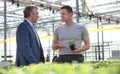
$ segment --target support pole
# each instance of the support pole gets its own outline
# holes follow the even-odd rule
[[[79,18],[78,14],[79,10],[79,0],[76,0],[76,10],[77,14],[76,15],[76,20],[78,24],[79,22]]]
[[[7,27],[6,22],[7,24],[6,19],[6,13],[7,15],[6,10],[7,10],[6,7],[6,0],[4,0],[4,61],[8,60],[7,59],[6,56],[7,58],[7,52],[6,47],[7,47],[6,43],[7,33]]]
[[[54,28],[55,26],[53,22],[52,26],[53,34],[54,36]],[[55,55],[55,51],[53,51],[53,58]]]
[[[83,17],[88,13],[86,11],[85,0],[81,0],[82,6],[82,15]]]
[[[104,61],[104,34],[102,30],[102,60],[103,59]],[[103,30],[103,25],[101,25],[101,27]]]
[[[100,45],[99,36],[99,32],[97,32],[97,37],[98,41],[97,45],[98,49],[98,60],[102,59],[101,58],[100,53]],[[99,25],[98,18],[97,19],[97,29],[99,29]]]

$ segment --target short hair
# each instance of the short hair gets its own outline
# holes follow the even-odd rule
[[[30,13],[34,11],[35,8],[37,10],[38,9],[37,6],[28,6],[24,9],[23,14],[24,12],[24,18],[28,18],[30,15]]]
[[[68,13],[73,13],[72,7],[67,5],[64,6],[60,8],[62,9],[66,9]]]

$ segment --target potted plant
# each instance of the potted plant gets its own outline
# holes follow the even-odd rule
[[[75,40],[71,40],[73,41],[69,41],[68,43],[71,50],[75,50],[76,45],[75,44]]]

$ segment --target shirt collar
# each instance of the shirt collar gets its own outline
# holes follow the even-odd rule
[[[33,25],[28,19],[25,19],[32,27]]]

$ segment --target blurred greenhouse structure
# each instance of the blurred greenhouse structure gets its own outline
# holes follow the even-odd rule
[[[51,47],[52,43],[53,33],[57,26],[58,26],[62,23],[60,17],[60,13],[59,11],[61,6],[66,5],[71,5],[74,11],[74,21],[75,21],[86,26],[89,32],[90,40],[90,49],[84,52],[83,51],[85,61],[107,60],[113,59],[115,60],[119,60],[120,58],[120,0],[0,0],[0,61],[9,60],[14,62],[15,61],[16,51],[16,29],[18,25],[22,22],[24,18],[23,15],[23,9],[28,5],[37,5],[39,8],[39,13],[40,17],[37,23],[36,24],[36,29],[39,35],[44,51],[45,54],[44,54],[47,61],[51,62],[53,57],[54,56],[58,54],[57,51],[53,51]]]

